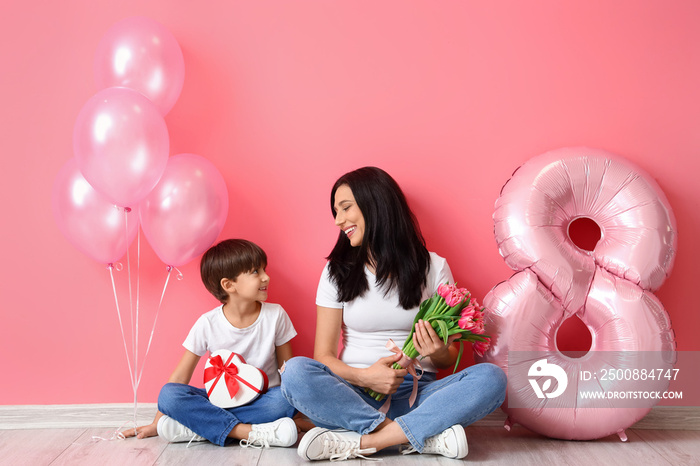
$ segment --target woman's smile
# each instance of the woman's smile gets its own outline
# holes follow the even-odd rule
[[[357,204],[351,189],[346,185],[342,185],[336,190],[334,206],[335,214],[335,223],[346,235],[350,242],[351,246],[356,247],[361,245],[363,239],[365,227],[365,223],[363,215]]]

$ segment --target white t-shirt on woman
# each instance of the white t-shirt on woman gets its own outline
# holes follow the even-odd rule
[[[384,289],[376,286],[376,277],[365,267],[369,288],[365,293],[349,302],[339,302],[337,289],[329,277],[328,264],[325,265],[318,287],[316,301],[318,306],[343,310],[342,340],[343,346],[339,356],[340,360],[352,367],[363,368],[369,367],[380,358],[395,354],[384,347],[390,338],[401,348],[410,331],[419,307],[406,310],[399,303],[397,290],[393,290],[385,296]],[[453,283],[452,273],[445,259],[432,252],[430,252],[430,268],[421,301],[430,297],[436,292],[439,285],[448,282]],[[437,370],[428,357],[420,361],[424,371],[436,372]]]

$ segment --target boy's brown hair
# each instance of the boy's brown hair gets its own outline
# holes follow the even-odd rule
[[[221,280],[227,278],[235,281],[241,273],[249,272],[267,265],[267,257],[264,251],[257,245],[250,241],[242,239],[227,239],[213,246],[203,254],[200,264],[200,272],[203,283],[208,291],[222,303],[227,303],[228,295],[221,285]]]

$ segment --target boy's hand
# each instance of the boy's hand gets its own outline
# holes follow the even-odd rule
[[[156,436],[158,435],[157,430],[157,422],[154,421],[154,423],[144,426],[137,427],[136,429],[132,428],[122,432],[123,435],[127,438],[134,437],[135,431],[139,433],[136,434],[136,438],[141,439]]]

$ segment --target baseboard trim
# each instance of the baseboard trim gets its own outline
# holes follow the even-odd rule
[[[672,407],[658,406],[651,409],[651,412],[635,424],[630,427],[634,429],[657,430],[700,430],[700,407]],[[499,410],[472,424],[476,426],[489,427],[503,426],[506,419],[506,414]]]
[[[135,420],[139,425],[148,424],[153,420],[157,411],[157,403],[139,403],[135,414],[133,404],[128,403],[118,404],[88,404],[66,405],[14,405],[0,406],[0,430],[19,429],[46,429],[108,427],[133,426]]]
[[[0,430],[83,428],[97,427],[102,428],[117,428],[125,426],[133,426],[135,420],[140,425],[151,423],[157,410],[156,403],[140,403],[135,414],[133,404],[119,404],[42,405],[12,405],[0,406]],[[700,430],[700,407],[654,407],[650,413],[631,427],[637,429],[678,430]],[[500,409],[473,424],[482,427],[503,427],[506,416]]]

